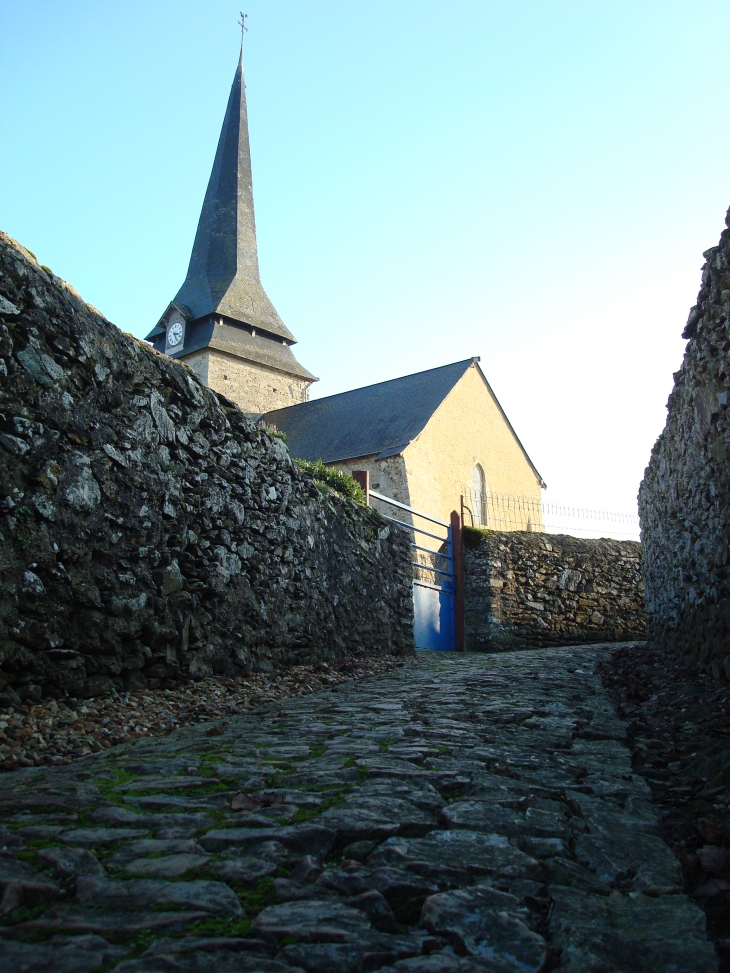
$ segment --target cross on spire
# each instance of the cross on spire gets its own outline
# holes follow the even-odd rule
[[[241,46],[243,47],[244,34],[248,31],[248,29],[245,24],[245,20],[248,19],[248,15],[240,11],[240,18],[238,24],[241,28]]]

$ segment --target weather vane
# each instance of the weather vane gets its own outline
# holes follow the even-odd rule
[[[248,17],[248,15],[242,12],[239,13],[241,18],[238,23],[241,28],[242,34],[241,43],[243,44],[244,33],[249,30],[245,25],[245,21]]]

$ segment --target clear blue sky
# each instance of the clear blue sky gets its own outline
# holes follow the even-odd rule
[[[476,355],[548,487],[547,496],[613,510],[630,510],[652,445],[664,422],[666,400],[684,345],[679,336],[698,289],[702,251],[716,243],[730,199],[730,6],[725,2],[514,0],[440,3],[411,0],[247,0],[246,72],[262,279],[271,299],[296,337],[298,359],[322,379],[313,394],[324,395]],[[238,0],[124,0],[1,0],[0,5],[0,227],[21,241],[123,329],[144,337],[183,281],[238,53]]]

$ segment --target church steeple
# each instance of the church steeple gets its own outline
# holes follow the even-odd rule
[[[315,378],[297,362],[289,346],[295,343],[295,338],[283,322],[261,284],[259,273],[242,45],[240,58],[231,89],[213,166],[202,208],[186,279],[156,327],[147,337],[158,349],[178,358],[185,358],[192,367],[196,367],[190,356],[205,349],[217,349],[227,355],[279,371],[303,384],[301,401],[306,399],[306,390]],[[205,375],[197,369],[208,384],[215,388],[207,368]],[[249,411],[257,411],[248,401],[242,407]],[[217,389],[240,401],[224,389]]]
[[[257,249],[246,99],[243,66],[243,48],[231,90],[213,167],[201,213],[186,280],[173,302],[188,305],[196,319],[210,313],[219,313],[292,341],[294,337],[284,324],[261,285]]]

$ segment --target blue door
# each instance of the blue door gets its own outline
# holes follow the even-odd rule
[[[422,650],[453,651],[455,647],[454,598],[453,591],[414,580],[413,587],[414,611],[414,633],[416,648]]]

